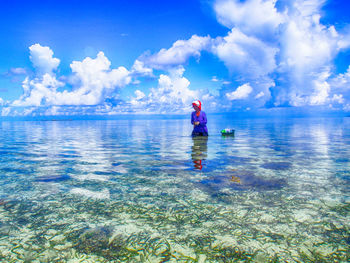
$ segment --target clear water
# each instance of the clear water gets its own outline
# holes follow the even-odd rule
[[[210,115],[208,127],[210,135],[208,139],[189,137],[192,128],[188,120],[153,120],[0,122],[0,261],[5,262],[237,262],[243,261],[264,262],[316,262],[346,262],[350,259],[349,238],[350,118],[266,120],[262,119],[238,120]],[[219,131],[224,128],[235,128],[236,136],[221,136]]]

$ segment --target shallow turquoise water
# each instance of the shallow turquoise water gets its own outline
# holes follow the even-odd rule
[[[349,258],[349,238],[350,118],[253,119],[238,120],[217,116],[209,116],[209,137],[192,139],[190,120],[153,120],[0,122],[0,258],[5,262],[63,262],[95,262],[99,260],[103,262],[219,262],[242,261],[264,262],[278,260],[290,262],[301,261],[329,261],[346,262]],[[222,128],[236,128],[236,137],[222,137],[219,132]]]

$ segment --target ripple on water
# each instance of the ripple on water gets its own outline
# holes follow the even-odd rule
[[[266,169],[277,170],[287,170],[291,168],[292,164],[289,162],[268,162],[263,164],[262,163],[261,167]]]
[[[72,178],[68,175],[67,174],[63,175],[51,175],[39,176],[35,178],[35,181],[40,182],[59,182],[71,179]]]
[[[333,144],[331,133],[342,129],[339,123],[332,130],[317,123],[316,134],[309,123],[286,128],[285,136],[269,127],[260,129],[262,125],[238,125],[237,130],[243,130],[233,139],[221,140],[221,136],[213,136],[201,141],[178,135],[186,125],[173,126],[172,122],[158,122],[129,121],[124,126],[117,122],[84,122],[54,123],[17,123],[27,129],[9,131],[18,136],[4,136],[0,150],[0,177],[3,186],[0,190],[0,261],[7,262],[237,262],[347,262],[349,253],[349,203],[347,198],[349,177],[349,140],[345,135],[338,146]],[[287,136],[294,139],[286,143]],[[261,133],[267,135],[260,140]],[[161,131],[171,131],[167,135]]]

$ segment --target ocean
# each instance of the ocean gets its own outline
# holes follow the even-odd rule
[[[209,137],[191,137],[192,126],[189,119],[36,121],[0,121],[0,262],[259,262],[348,262],[350,255],[350,194],[350,118],[303,118],[239,119],[217,115],[208,115]],[[220,131],[225,128],[235,128],[235,136],[222,136]]]

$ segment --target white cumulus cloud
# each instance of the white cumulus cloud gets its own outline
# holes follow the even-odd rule
[[[332,92],[330,96],[333,95],[331,98],[331,102],[333,103],[335,102],[340,104],[344,104],[344,109],[348,111],[349,111],[349,107],[350,103],[349,104],[350,98],[350,66],[349,66],[346,72],[342,74],[340,74],[334,77],[329,80],[329,84],[331,88]]]
[[[226,93],[226,97],[230,100],[235,100],[244,99],[248,98],[248,97],[253,90],[249,83],[247,83],[243,85],[238,87],[236,90],[230,93]]]
[[[133,97],[130,101],[131,105],[138,107],[140,103],[144,105],[145,105],[145,102],[142,100],[147,96],[142,91],[138,90],[137,89],[134,93],[136,97]]]
[[[40,74],[52,73],[55,69],[56,70],[60,62],[59,58],[54,58],[53,55],[53,51],[48,47],[42,46],[39,44],[35,44],[29,47],[30,53],[30,59],[32,62],[34,67],[38,72]]]
[[[124,67],[120,67],[116,69],[110,69],[111,62],[108,59],[103,52],[99,52],[95,59],[88,57],[81,61],[72,61],[71,68],[74,75],[74,84],[77,88],[70,92],[63,92],[57,95],[56,101],[58,105],[68,104],[69,105],[95,105],[103,102],[106,97],[111,95],[117,87],[123,87],[131,82],[130,72]]]
[[[230,29],[234,28],[238,28],[247,35],[256,35],[260,36],[265,35],[271,36],[276,31],[279,24],[283,21],[283,17],[277,10],[275,6],[276,0],[248,0],[243,2],[238,0],[219,0],[213,5],[219,22]]]
[[[11,111],[11,107],[3,107],[1,111],[1,116],[8,116]]]
[[[319,74],[319,75],[318,79],[315,79],[313,84],[314,88],[314,91],[312,95],[311,93],[310,100],[310,105],[323,105],[326,101],[329,95],[330,90],[330,86],[327,81],[327,78],[328,80],[330,74],[327,72],[323,72],[323,74]]]
[[[40,78],[36,78],[31,80],[27,77],[23,82],[22,86],[24,91],[23,95],[12,103],[12,106],[40,106],[50,102],[55,96],[57,92],[56,93],[57,88],[61,87],[65,84],[58,81],[55,76],[53,76],[47,73]]]
[[[307,1],[302,1],[298,0],[293,2],[285,14],[287,18],[280,36],[280,44],[281,48],[279,56],[280,60],[279,69],[280,76],[283,81],[276,97],[276,104],[288,101],[290,105],[296,106],[311,105],[321,105],[327,102],[328,97],[331,92],[331,88],[328,82],[331,75],[335,57],[344,46],[343,36],[339,34],[333,26],[326,26],[320,23],[320,9],[324,1],[311,0]]]
[[[146,96],[145,95],[142,91],[138,90],[135,91],[136,99],[138,100],[142,99]]]
[[[144,62],[140,61],[141,60],[136,60],[133,65],[131,70],[132,72],[132,73],[143,76],[153,76],[153,69],[145,66]]]
[[[180,113],[188,111],[189,107],[194,99],[198,97],[199,91],[192,90],[189,88],[190,82],[188,79],[183,76],[184,69],[181,65],[180,67],[174,68],[170,70],[168,75],[162,74],[159,76],[158,83],[158,87],[150,89],[150,93],[146,96],[143,92],[139,91],[135,92],[136,97],[132,98],[131,103],[135,106],[135,110],[139,112],[150,112],[163,113],[167,112],[176,113]]]
[[[342,74],[340,74],[336,76],[332,79],[330,81],[332,88],[337,92],[346,92],[346,91],[350,92],[350,66],[349,66],[346,72]]]
[[[174,43],[171,48],[167,49],[162,49],[157,53],[153,55],[145,55],[139,59],[144,61],[145,65],[157,69],[167,69],[171,67],[175,67],[184,64],[191,57],[199,58],[202,50],[206,50],[210,48],[212,39],[208,36],[204,37],[193,35],[190,39],[186,40],[179,40]]]
[[[116,69],[110,69],[111,62],[105,56],[103,52],[99,52],[95,59],[88,57],[81,61],[72,61],[71,68],[73,73],[72,80],[73,89],[60,91],[57,89],[65,87],[66,83],[58,80],[52,72],[43,74],[32,79],[28,77],[23,81],[23,95],[12,103],[12,106],[41,106],[64,105],[95,105],[103,103],[106,98],[113,95],[117,88],[123,87],[131,82],[130,72],[124,67],[120,67]],[[37,65],[41,63],[37,56]],[[46,61],[46,57],[42,58]],[[42,72],[41,68],[38,69]]]
[[[339,104],[343,104],[345,101],[342,94],[334,94],[331,100],[333,102],[335,102]]]
[[[262,77],[274,71],[276,67],[275,56],[278,50],[277,48],[268,45],[257,38],[251,36],[247,36],[238,29],[234,28],[227,36],[217,40],[217,45],[212,48],[214,52],[225,64],[232,73],[241,75],[247,78],[257,78]]]
[[[343,77],[339,76],[336,81],[333,74],[334,66],[334,60],[339,53],[350,46],[349,35],[339,33],[334,26],[321,24],[321,9],[326,2],[322,0],[295,0],[291,1],[261,0],[217,0],[213,5],[219,22],[232,30],[224,38],[217,38],[212,50],[225,64],[233,76],[239,76],[241,83],[249,82],[253,83],[257,93],[254,98],[269,99],[274,106],[285,105],[297,106],[316,105],[325,105],[331,101],[335,91],[333,91]],[[225,86],[223,95],[235,93]],[[277,2],[280,6],[278,10],[276,6]],[[270,87],[265,86],[270,82]]]
[[[30,59],[35,70],[34,75],[23,68],[14,68],[8,71],[9,75],[28,74],[23,83],[23,95],[11,104],[1,101],[3,114],[9,114],[17,111],[5,106],[23,106],[28,107],[24,114],[66,114],[67,112],[81,114],[90,113],[111,114],[121,112],[163,113],[167,112],[178,113],[190,110],[190,102],[195,99],[202,99],[205,106],[214,110],[221,109],[230,111],[235,107],[242,109],[255,109],[260,107],[291,106],[322,106],[350,108],[350,68],[342,74],[335,75],[335,60],[340,53],[350,47],[350,34],[344,30],[337,29],[336,25],[324,24],[322,19],[324,0],[214,0],[214,9],[218,22],[227,27],[227,34],[216,37],[194,35],[186,40],[176,40],[169,49],[164,48],[153,54],[145,53],[136,59],[130,70],[123,67],[111,68],[111,63],[103,52],[99,52],[96,58],[87,57],[81,61],[75,61],[70,65],[72,73],[68,76],[56,76],[60,61],[50,48],[36,44],[30,47]],[[208,91],[215,85],[208,80],[208,89],[190,89],[190,77],[184,77],[185,66],[191,58],[200,59],[202,52],[207,52],[219,59],[227,68],[229,73],[224,80],[215,76],[211,78],[211,82],[221,82],[223,86],[212,94]],[[139,86],[130,100],[126,101],[118,96],[120,89],[130,84]],[[148,90],[143,86],[142,77],[158,78],[158,83]],[[213,72],[211,76],[218,73],[222,79],[221,73]]]
[[[264,96],[265,94],[265,93],[261,91],[261,92],[258,93],[255,97],[255,99],[258,99]]]

